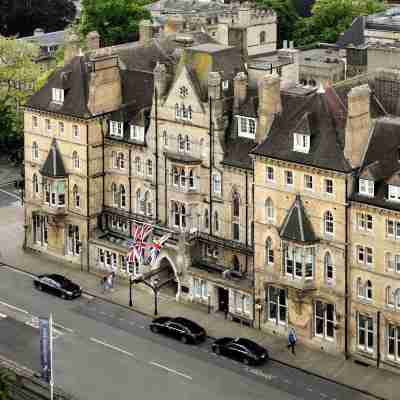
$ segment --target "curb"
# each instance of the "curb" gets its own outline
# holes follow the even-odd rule
[[[374,398],[378,400],[388,400],[387,398],[374,394],[366,390],[358,388],[342,382],[337,381],[331,378],[321,375],[317,373],[288,363],[277,359],[270,356],[270,360],[287,367],[295,369],[304,373],[308,375],[316,377],[320,379],[346,388]],[[87,290],[82,290],[82,293],[90,296],[93,298],[101,300],[122,308],[135,312],[141,315],[149,317],[154,318],[154,315],[148,313],[138,309],[134,307],[130,307],[120,303],[118,303],[108,298],[103,297],[93,293]],[[7,268],[19,271],[34,277],[39,275],[25,270],[21,268],[10,265],[0,261],[0,266],[6,266]],[[217,338],[207,335],[207,338],[214,340]]]

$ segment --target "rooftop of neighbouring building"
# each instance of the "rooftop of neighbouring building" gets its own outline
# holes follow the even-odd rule
[[[65,32],[64,30],[52,32],[44,33],[43,29],[37,28],[34,33],[34,35],[20,38],[17,40],[28,41],[34,43],[41,47],[46,47],[63,45],[65,37]]]
[[[341,55],[339,50],[332,48],[317,48],[313,49],[307,50],[301,52],[299,58],[299,64],[306,66],[312,66],[320,68],[332,68],[336,67],[340,64],[343,64],[344,62]]]

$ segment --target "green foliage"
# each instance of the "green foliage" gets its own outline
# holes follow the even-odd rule
[[[6,382],[7,373],[5,370],[1,369],[0,370],[0,400],[8,400],[7,392],[8,390]]]
[[[82,36],[86,36],[90,31],[97,31],[100,35],[102,41],[102,45],[107,46],[121,43],[129,41],[137,33],[140,20],[150,18],[150,14],[143,6],[150,1],[142,0],[82,0],[82,9],[81,20],[79,30]]]
[[[264,8],[272,8],[276,12],[278,20],[278,45],[281,46],[284,39],[289,41],[295,39],[293,27],[295,26],[299,19],[299,16],[293,4],[292,0],[256,0],[256,3]]]
[[[348,29],[354,19],[358,16],[371,14],[380,11],[384,9],[384,3],[380,0],[316,0],[312,9],[312,16],[307,18],[302,18],[297,22],[295,30],[295,41],[297,46],[300,46],[318,42],[324,42],[331,43],[336,42],[340,33]]]

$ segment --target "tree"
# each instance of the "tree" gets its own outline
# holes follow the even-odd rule
[[[82,8],[79,30],[82,36],[86,36],[90,31],[97,31],[101,38],[103,45],[107,46],[121,43],[129,41],[138,31],[138,26],[141,19],[150,19],[150,14],[143,6],[149,2],[145,0],[82,0],[81,8]]]
[[[340,33],[346,30],[357,16],[368,15],[383,10],[384,6],[383,2],[379,0],[316,0],[312,9],[312,16],[307,18],[302,18],[297,22],[295,30],[295,39],[297,45],[306,45],[311,43],[322,42],[332,43],[336,41]]]
[[[278,45],[281,46],[284,39],[289,41],[295,39],[294,34],[293,28],[298,21],[299,20],[299,16],[293,4],[292,0],[257,0],[256,3],[264,8],[272,8],[276,12],[278,21]]]
[[[74,20],[76,15],[76,7],[72,0],[2,0],[0,7],[0,34],[7,36],[19,35],[20,36],[30,36],[36,28],[41,28],[48,32],[62,30]]]
[[[0,400],[7,400],[8,398],[7,394],[8,390],[7,384],[6,382],[8,374],[4,369],[0,369]]]
[[[8,38],[0,37],[0,146],[6,146],[10,150],[10,146],[14,149],[23,144],[23,127],[22,114],[20,111],[20,106],[24,105],[27,99],[35,87],[37,78],[40,76],[40,68],[35,62],[38,52],[38,47],[30,43],[12,38]]]

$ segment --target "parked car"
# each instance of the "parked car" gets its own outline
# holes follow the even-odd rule
[[[174,318],[168,317],[160,317],[155,319],[154,319],[150,325],[150,330],[154,333],[162,333],[180,340],[184,343],[193,343],[195,344],[205,340],[206,336],[206,330],[200,326],[196,323],[188,319],[181,317]]]
[[[269,356],[267,350],[261,346],[251,340],[244,338],[240,338],[224,337],[216,340],[212,345],[212,350],[216,353],[236,360],[242,362],[247,365],[258,365],[263,363],[268,360]]]
[[[61,275],[57,274],[45,274],[39,276],[34,279],[34,286],[41,291],[45,291],[52,294],[57,295],[64,299],[72,299],[81,296],[82,292],[81,287],[77,284],[74,283],[65,277]]]

